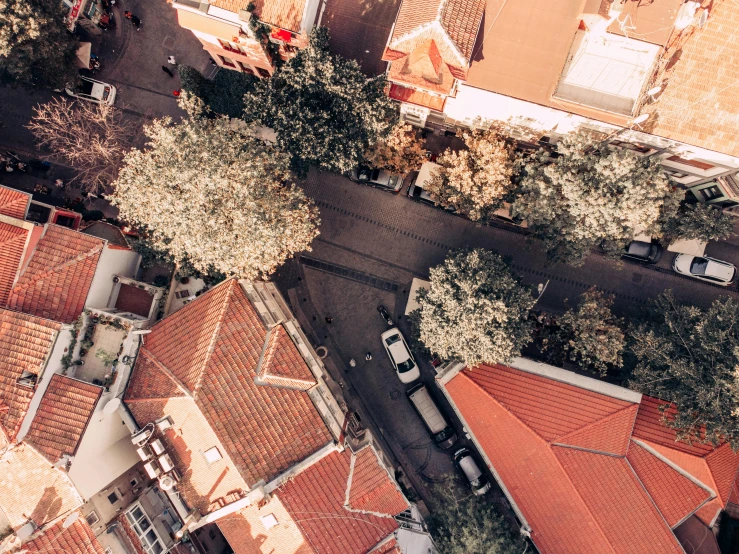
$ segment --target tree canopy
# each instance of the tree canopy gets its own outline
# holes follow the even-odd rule
[[[198,98],[213,112],[233,118],[241,118],[244,110],[244,95],[253,90],[260,79],[255,76],[235,71],[218,71],[212,81],[204,78],[196,69],[186,65],[178,65],[178,71],[181,82],[182,91]]]
[[[630,386],[639,391],[673,403],[678,412],[666,418],[666,424],[678,430],[678,438],[690,441],[708,441],[715,444],[725,437],[735,449],[739,448],[739,381],[736,376],[739,365],[739,302],[729,297],[719,298],[706,310],[677,302],[668,290],[658,297],[651,307],[649,320],[634,327],[630,333],[630,348],[637,361],[631,375]]]
[[[356,61],[343,59],[330,53],[328,43],[328,31],[321,26],[313,30],[308,47],[300,50],[274,73],[271,79],[259,81],[255,89],[244,96],[245,111],[244,116],[247,120],[272,128],[277,134],[277,147],[290,156],[292,169],[303,175],[312,164],[329,171],[344,172],[356,166],[369,146],[388,133],[393,123],[395,108],[384,92],[385,81],[383,76],[367,78],[361,71]]]
[[[364,155],[364,159],[370,166],[400,174],[405,174],[414,170],[418,170],[426,158],[426,153],[423,140],[418,138],[418,131],[409,124],[403,123],[398,123],[392,127],[388,137],[378,138],[368,149]]]
[[[444,207],[452,207],[468,216],[473,220],[485,219],[503,205],[504,197],[511,191],[511,179],[514,175],[515,159],[513,148],[496,130],[482,132],[465,132],[462,137],[468,149],[457,151],[447,150],[436,160],[440,167],[434,174],[426,189],[431,196]]]
[[[203,273],[218,272],[250,279],[269,274],[288,257],[298,251],[309,249],[312,239],[317,236],[318,210],[299,188],[289,183],[288,158],[252,136],[244,121],[193,116],[176,125],[170,119],[157,120],[144,129],[149,141],[145,150],[131,150],[125,158],[110,200],[120,209],[120,218],[142,228],[153,249],[169,252],[176,262],[188,262],[194,269]]]
[[[676,213],[683,194],[668,181],[656,157],[643,158],[625,149],[614,149],[594,143],[583,132],[565,136],[557,145],[559,156],[554,160],[536,158],[526,163],[521,184],[521,194],[514,203],[512,213],[525,219],[534,235],[542,240],[551,259],[577,265],[581,264],[591,249],[604,241],[611,241],[613,251],[619,251],[639,233],[659,233],[659,219]]]
[[[420,340],[433,352],[445,359],[457,358],[472,366],[485,362],[493,363],[507,361],[519,354],[521,348],[531,340],[531,325],[528,319],[528,313],[535,301],[528,287],[522,285],[519,278],[514,275],[508,263],[497,253],[482,249],[452,251],[442,264],[430,270],[430,287],[419,291],[417,297],[420,313],[418,328]]]
[[[0,82],[24,84],[45,88],[61,88],[77,81],[78,71],[74,61],[79,44],[79,40],[66,29],[65,15],[61,2],[42,0],[0,0]]]
[[[662,226],[662,232],[664,240],[670,243],[680,239],[708,241],[728,239],[734,232],[735,218],[724,211],[720,207],[699,203],[697,204],[685,204],[671,217],[667,217]]]

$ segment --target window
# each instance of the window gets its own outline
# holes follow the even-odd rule
[[[224,56],[219,56],[224,66],[231,67],[236,67],[236,66],[233,60]]]
[[[161,554],[165,549],[154,528],[152,527],[151,522],[143,510],[140,504],[136,504],[126,512],[127,519],[140,541],[147,554]]]
[[[662,168],[664,172],[670,176],[674,179],[683,179],[690,176],[689,175],[689,174],[681,172],[682,171],[677,170],[663,166]]]
[[[272,513],[259,517],[266,530],[270,529],[278,524],[276,517]]]
[[[702,195],[704,200],[707,201],[724,196],[721,190],[717,185],[714,185],[700,190],[701,195]]]
[[[268,78],[270,77],[270,73],[266,70],[258,67],[256,69],[260,77],[264,78]]]
[[[93,511],[87,515],[86,520],[90,526],[92,526],[100,521],[99,517],[95,511]]]
[[[117,503],[120,499],[120,497],[116,491],[115,491],[110,494],[107,497],[110,503],[113,504]]]
[[[208,463],[211,464],[216,462],[222,458],[221,454],[217,447],[212,447],[204,452],[204,455]]]
[[[241,71],[248,74],[255,75],[255,72],[248,66],[241,62],[237,62],[239,67]]]
[[[216,534],[212,529],[210,530],[209,531],[209,536],[211,540],[215,540],[216,538]]]
[[[676,155],[666,158],[667,160],[697,168],[705,171],[706,170],[712,169],[715,167],[714,165],[696,160],[690,160],[682,158]]]
[[[138,478],[135,477],[131,479],[130,482],[131,487],[136,487],[138,484],[139,483]]]

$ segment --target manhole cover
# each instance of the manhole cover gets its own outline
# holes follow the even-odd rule
[[[324,359],[326,358],[328,354],[328,349],[324,346],[320,346],[315,349],[316,353],[319,357],[319,358]]]
[[[392,400],[396,400],[400,397],[401,393],[398,389],[392,389],[389,394],[389,396]]]
[[[641,274],[633,274],[632,278],[632,282],[635,283],[639,283],[642,281],[643,277]]]

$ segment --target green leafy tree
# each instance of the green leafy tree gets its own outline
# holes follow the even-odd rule
[[[232,118],[240,118],[244,111],[244,95],[254,90],[259,78],[251,75],[234,71],[219,71],[212,80],[207,80],[194,68],[184,65],[178,65],[178,71],[181,81],[181,90],[202,100],[209,109],[218,114],[225,115]]]
[[[44,88],[62,88],[68,84],[75,83],[78,78],[78,72],[75,62],[76,52],[79,46],[79,40],[67,30],[62,2],[44,0],[0,0],[0,82],[23,84]]]
[[[716,299],[708,310],[703,310],[695,306],[678,303],[669,290],[658,297],[652,306],[647,321],[636,326],[630,333],[630,347],[637,361],[630,377],[630,386],[636,390],[673,403],[677,410],[676,416],[665,417],[665,423],[678,431],[678,438],[690,441],[705,441],[717,444],[724,437],[735,449],[739,448],[739,380],[736,375],[739,364],[739,302],[727,297]]]
[[[330,171],[345,172],[357,165],[368,147],[389,133],[394,116],[394,106],[384,92],[384,77],[366,78],[355,61],[343,59],[330,53],[328,43],[328,31],[320,26],[312,31],[309,44],[275,72],[271,79],[260,81],[255,91],[245,94],[245,119],[274,129],[277,135],[277,147],[290,155],[292,168],[304,176],[311,164]]]
[[[439,551],[445,554],[521,554],[526,551],[526,544],[522,537],[513,533],[507,521],[496,511],[495,506],[489,499],[468,495],[462,498],[458,495],[451,480],[447,480],[435,488],[435,496],[436,502],[429,523],[429,529]]]
[[[420,289],[416,298],[420,306],[420,317],[418,325],[419,337],[429,350],[444,359],[458,358],[471,366],[484,362],[494,363],[507,361],[519,354],[521,348],[531,340],[531,325],[527,318],[529,311],[535,302],[528,287],[522,285],[519,278],[514,275],[508,263],[497,253],[482,249],[452,251],[441,265],[430,270],[430,285],[428,290]]]
[[[656,158],[644,158],[624,149],[612,149],[594,143],[584,133],[576,133],[566,137],[557,144],[558,158],[552,161],[539,157],[526,163],[521,185],[521,195],[513,204],[512,213],[525,219],[534,235],[543,241],[551,260],[580,266],[591,249],[605,240],[611,242],[611,251],[618,252],[639,233],[658,233],[660,218],[669,217],[677,211],[682,195],[669,181]]]
[[[570,360],[583,368],[605,375],[609,367],[621,367],[623,363],[622,355],[625,344],[625,335],[622,321],[615,317],[612,312],[613,297],[593,288],[583,294],[576,309],[569,308],[558,320],[559,327],[547,346],[547,350],[555,351],[555,360],[559,363],[565,360]]]
[[[719,207],[700,203],[696,204],[684,204],[673,217],[668,217],[663,224],[662,234],[665,241],[671,243],[681,239],[706,241],[727,239],[734,234],[734,228],[735,218],[724,211]]]
[[[473,220],[486,219],[497,209],[503,205],[504,197],[511,191],[511,179],[514,175],[515,159],[513,148],[496,130],[482,132],[466,132],[462,135],[468,149],[457,151],[446,150],[436,161],[441,167],[433,174],[430,182],[426,188],[428,193],[444,207],[451,207],[467,215]]]
[[[245,122],[222,117],[190,117],[175,125],[170,119],[157,120],[144,129],[149,141],[145,150],[132,150],[125,157],[110,200],[119,208],[121,218],[141,228],[152,251],[166,251],[178,264],[190,264],[196,271],[254,278],[268,274],[295,252],[310,249],[310,243],[318,233],[318,210],[299,188],[289,183],[288,159],[251,135]]]
[[[426,152],[424,148],[424,140],[418,138],[418,131],[409,124],[397,123],[391,130],[387,137],[380,138],[368,148],[364,155],[365,162],[376,168],[385,169],[394,173],[405,174],[414,170],[418,170],[426,159]]]

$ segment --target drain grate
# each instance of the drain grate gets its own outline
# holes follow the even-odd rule
[[[335,275],[358,282],[383,290],[393,292],[397,292],[401,286],[397,283],[386,280],[380,277],[335,264],[330,263],[306,256],[300,256],[300,263],[307,267]]]

